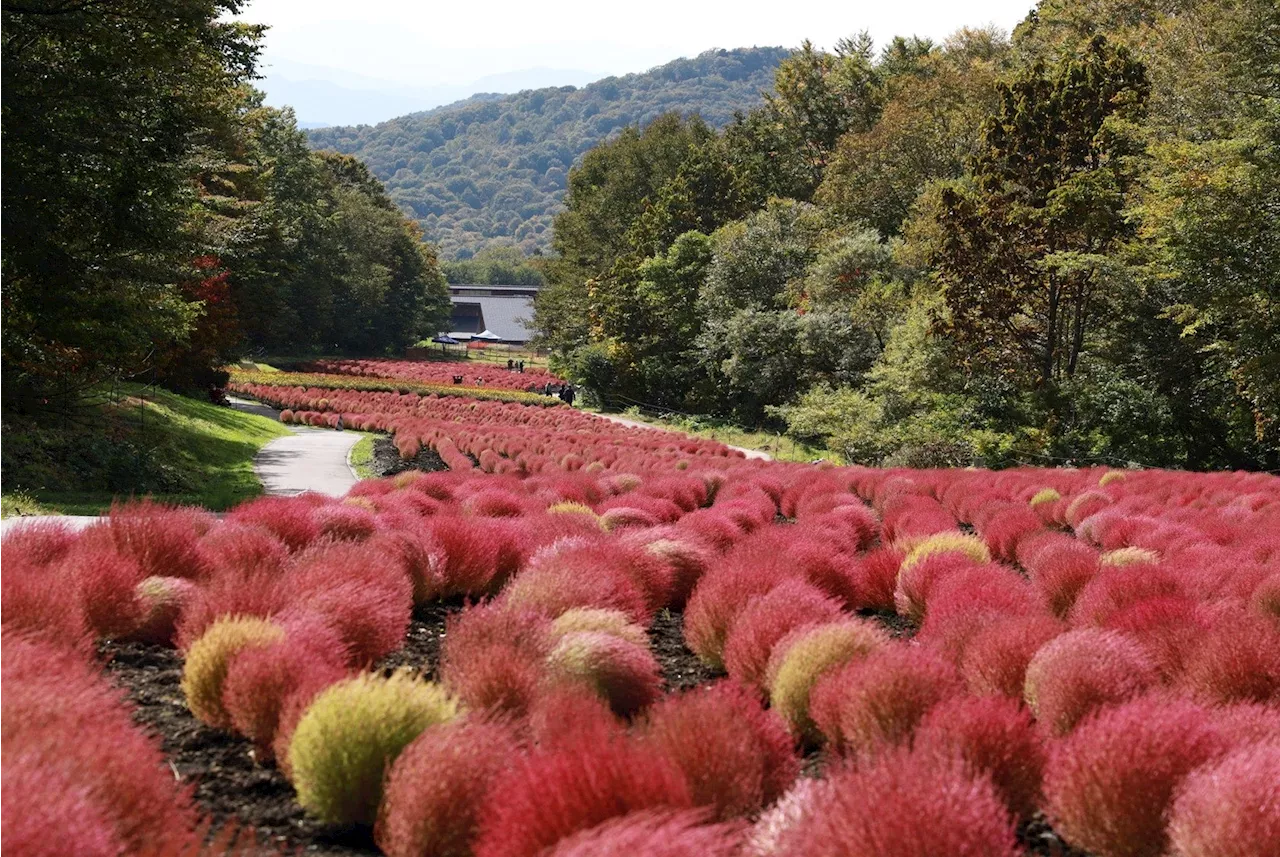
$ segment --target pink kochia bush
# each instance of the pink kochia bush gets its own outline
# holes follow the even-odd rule
[[[1147,697],[1102,711],[1052,747],[1044,783],[1048,814],[1056,830],[1070,843],[1102,857],[1157,857],[1165,853],[1167,843],[1165,819],[1178,788],[1190,772],[1220,756],[1227,748],[1226,740],[1216,727],[1210,710],[1189,701]]]
[[[1248,745],[1191,773],[1184,782],[1172,808],[1168,828],[1173,854],[1179,857],[1250,857],[1273,854],[1280,843],[1280,739],[1264,745]]]
[[[1011,857],[1018,854],[1013,821],[988,778],[973,773],[958,757],[896,750],[872,764],[843,769],[830,775],[827,786],[812,790],[807,807],[799,807],[789,828],[780,832],[769,853],[782,857]]]
[[[1066,735],[1084,718],[1100,706],[1122,702],[1139,695],[1158,683],[1158,674],[1155,664],[1137,641],[1121,633],[1097,629],[1082,629],[1057,636],[1040,649],[1032,659],[1026,671],[1025,698],[1043,728],[1052,735]]]
[[[925,714],[914,734],[914,746],[919,752],[958,755],[976,775],[984,774],[990,777],[1000,798],[1016,817],[1027,818],[1033,815],[1041,800],[1041,784],[1046,757],[1044,742],[1027,710],[1015,701],[1004,697],[980,697],[957,695],[941,701]]]
[[[738,857],[741,839],[740,824],[706,824],[702,813],[697,811],[671,812],[644,811],[625,815],[564,839],[547,853],[547,857]]]
[[[472,607],[449,618],[441,651],[440,672],[442,680],[470,710],[501,712],[517,716],[526,714],[545,675],[545,661],[554,644],[550,620],[537,611],[497,602]]]
[[[723,655],[725,667],[730,676],[751,687],[765,691],[765,673],[773,648],[784,636],[802,625],[833,621],[841,615],[841,605],[809,582],[798,579],[787,579],[779,583],[765,594],[750,601],[733,624],[726,639]]]
[[[521,748],[510,725],[480,720],[461,720],[428,728],[398,757],[389,772],[375,830],[377,845],[390,857],[420,857],[427,854],[437,857],[465,857],[470,854],[484,809],[483,801],[494,778],[516,760]]]
[[[1191,643],[1182,678],[1182,686],[1197,698],[1210,703],[1257,702],[1280,705],[1280,626],[1275,622],[1244,611],[1227,611],[1220,617],[1209,633]]]
[[[685,775],[694,803],[712,808],[720,820],[755,814],[775,801],[795,781],[801,767],[785,724],[773,713],[765,710],[754,694],[733,682],[723,681],[711,686],[668,697],[649,711],[639,731],[644,744],[674,762]]]
[[[477,857],[534,857],[564,839],[616,817],[643,810],[688,809],[694,806],[683,774],[670,760],[620,740],[601,744],[539,752],[514,760],[510,769],[497,777],[490,793],[501,798],[492,802],[484,814],[474,852]]]
[[[963,686],[953,667],[926,649],[898,644],[890,644],[824,674],[814,686],[810,699],[810,713],[818,729],[834,749],[853,757],[870,757],[891,747],[909,742],[915,727],[931,707],[949,697],[963,692]]]

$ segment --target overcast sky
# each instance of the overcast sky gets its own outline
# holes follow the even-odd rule
[[[806,38],[826,48],[840,38],[866,28],[880,44],[896,34],[942,38],[961,26],[992,23],[1009,30],[1029,12],[1032,0],[879,0],[875,2],[789,2],[746,0],[644,0],[634,3],[610,3],[597,0],[523,0],[519,2],[399,0],[251,0],[241,18],[270,26],[263,60],[283,66],[302,64],[417,86],[466,83],[490,75],[535,68],[583,71],[602,76],[640,71],[682,56],[691,56],[708,49],[763,45],[794,47]]]

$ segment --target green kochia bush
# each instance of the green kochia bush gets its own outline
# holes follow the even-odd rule
[[[321,821],[338,824],[374,824],[380,802],[385,772],[398,756],[425,728],[454,719],[459,710],[456,702],[442,687],[417,679],[412,673],[400,672],[388,678],[368,673],[336,683],[314,699],[298,724],[289,747],[289,764],[300,805]]]

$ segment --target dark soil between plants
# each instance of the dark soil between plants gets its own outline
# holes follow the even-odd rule
[[[449,469],[435,450],[424,446],[414,459],[407,461],[401,458],[390,435],[378,435],[374,441],[371,467],[376,474],[385,477],[412,470],[431,472],[444,471]]]
[[[379,854],[369,831],[327,826],[309,818],[296,801],[293,787],[275,767],[258,763],[251,742],[232,733],[208,727],[189,713],[180,686],[184,661],[175,649],[151,644],[105,642],[100,648],[108,673],[125,691],[135,706],[134,721],[160,737],[163,750],[177,779],[195,784],[195,800],[202,811],[211,817],[216,827],[233,818],[256,831],[258,843],[290,853],[297,851],[310,855]],[[436,676],[447,615],[462,608],[462,601],[437,602],[415,610],[403,647],[374,666],[385,673],[404,667],[415,669],[431,680]]]

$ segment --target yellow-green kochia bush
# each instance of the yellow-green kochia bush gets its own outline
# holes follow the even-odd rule
[[[368,673],[335,683],[318,695],[304,713],[289,744],[289,764],[299,803],[312,815],[327,823],[372,825],[376,819],[386,771],[404,749],[428,727],[452,720],[460,711],[457,703],[442,686],[420,680],[412,672],[400,671],[389,677]]]
[[[1034,507],[1042,504],[1055,502],[1061,499],[1061,493],[1054,488],[1048,487],[1039,490],[1030,500],[1028,504]]]
[[[785,720],[794,734],[812,740],[820,738],[809,713],[810,691],[825,672],[881,649],[889,643],[889,635],[871,622],[853,618],[798,628],[782,639],[774,649],[767,671],[767,680],[772,708]]]
[[[930,536],[913,547],[905,557],[900,568],[900,574],[925,558],[938,553],[956,552],[966,554],[975,564],[985,564],[991,561],[990,551],[985,542],[975,536],[956,531],[939,533]]]
[[[284,629],[264,618],[244,616],[229,616],[218,619],[208,627],[187,652],[181,685],[188,707],[197,718],[213,727],[228,728],[231,724],[230,716],[222,702],[222,689],[232,657],[246,647],[265,646],[278,642],[284,638]]]

